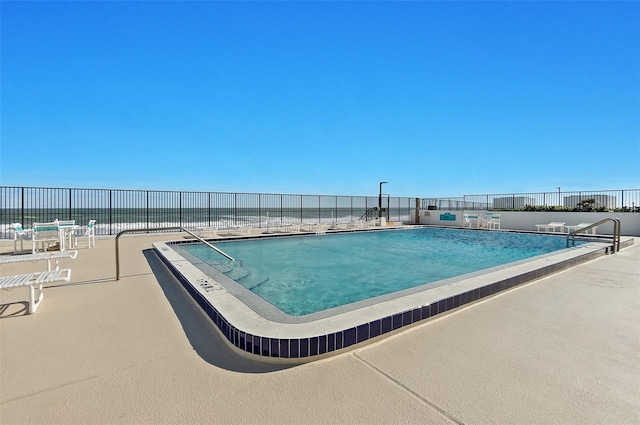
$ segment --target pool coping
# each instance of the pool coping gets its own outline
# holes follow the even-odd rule
[[[591,260],[605,254],[611,244],[602,242],[592,242],[544,255],[456,278],[447,279],[447,283],[384,300],[374,304],[366,303],[362,306],[332,315],[298,323],[288,323],[267,319],[243,302],[212,277],[199,269],[171,248],[172,244],[181,243],[185,241],[167,241],[153,244],[154,250],[213,323],[226,342],[239,353],[263,361],[282,363],[302,363],[334,355],[364,344],[372,342],[416,324],[506,290]],[[621,242],[621,248],[635,243],[632,237]]]

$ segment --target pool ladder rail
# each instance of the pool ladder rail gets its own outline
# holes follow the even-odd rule
[[[567,249],[570,245],[571,240],[571,246],[575,246],[575,238],[578,233],[582,233],[586,231],[599,226],[609,221],[613,222],[614,226],[612,237],[612,244],[611,249],[607,248],[606,252],[609,253],[609,252],[614,253],[620,251],[621,227],[621,221],[617,218],[605,218],[605,219],[581,228],[570,231],[567,235]]]
[[[183,231],[189,234],[198,240],[233,262],[235,262],[235,259],[199,236],[190,231],[185,228],[181,227],[166,227],[162,228],[152,228],[130,229],[124,230],[120,232],[116,235],[115,243],[116,265],[116,280],[120,280],[119,253],[119,240],[120,236],[126,233],[134,233],[156,231],[163,231],[176,230]]]

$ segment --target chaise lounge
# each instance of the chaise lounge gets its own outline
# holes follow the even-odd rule
[[[557,230],[558,228],[560,233],[564,232],[565,222],[552,222],[548,224],[537,224],[536,226],[539,233],[543,228],[545,232],[556,232],[556,228]]]
[[[70,282],[71,270],[69,269],[56,270],[23,274],[3,277],[0,277],[0,289],[9,289],[26,286],[29,286],[30,293],[29,306],[29,313],[35,313],[35,312],[43,298],[43,284],[63,281]],[[36,288],[38,292],[36,295]]]
[[[594,223],[581,223],[577,225],[566,226],[567,231],[569,232],[574,231],[585,228],[592,225]],[[596,232],[597,226],[591,229],[591,234],[596,234]],[[588,233],[588,230],[587,232],[584,233]]]

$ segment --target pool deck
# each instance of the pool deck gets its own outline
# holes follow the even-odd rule
[[[60,260],[61,267],[72,269],[71,283],[48,285],[41,305],[35,314],[25,314],[28,291],[26,287],[0,292],[0,424],[85,424],[89,423],[158,424],[210,423],[223,424],[284,423],[317,424],[370,423],[462,424],[640,424],[640,240],[621,251],[498,294],[370,344],[330,358],[296,366],[262,363],[236,355],[222,340],[214,327],[152,250],[152,242],[176,239],[176,235],[124,235],[120,240],[121,280],[115,281],[115,238],[98,238],[96,248],[80,249],[76,259]],[[13,263],[2,265],[2,276],[45,269],[46,263]],[[0,241],[0,253],[11,253],[14,241]]]

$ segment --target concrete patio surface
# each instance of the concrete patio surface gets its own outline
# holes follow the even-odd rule
[[[96,248],[79,250],[77,259],[60,260],[60,266],[72,268],[72,283],[48,285],[41,305],[35,314],[26,314],[27,288],[0,291],[0,424],[391,424],[640,424],[640,239],[629,248],[505,292],[368,345],[334,357],[298,366],[265,364],[239,356],[225,344],[212,325],[151,250],[152,242],[180,238],[178,234],[123,236],[120,240],[121,280],[115,281],[115,238],[98,238]],[[44,269],[47,263],[14,263],[0,266],[2,276]],[[13,250],[13,241],[0,241],[0,253],[7,254]]]

